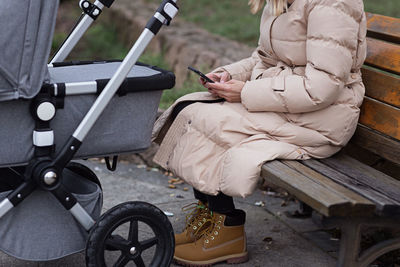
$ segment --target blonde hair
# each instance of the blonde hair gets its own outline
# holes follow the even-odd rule
[[[287,8],[287,0],[249,0],[248,4],[249,4],[251,8],[251,12],[254,14],[261,10],[265,2],[266,2],[269,8],[271,14],[277,16],[283,13]]]

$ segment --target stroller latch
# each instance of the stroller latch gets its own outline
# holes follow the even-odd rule
[[[118,158],[118,156],[113,156],[112,162],[110,162],[110,157],[106,157],[104,158],[105,160],[106,165],[107,169],[111,171],[115,171],[117,166]]]
[[[79,4],[83,12],[89,16],[94,20],[96,20],[99,15],[101,14],[102,10],[101,8],[96,5],[92,3],[87,0],[81,0]]]

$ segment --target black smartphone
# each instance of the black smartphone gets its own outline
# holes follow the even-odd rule
[[[204,80],[207,82],[212,83],[214,83],[214,81],[209,78],[204,74],[198,70],[194,68],[189,66],[188,69],[192,71],[198,75]]]

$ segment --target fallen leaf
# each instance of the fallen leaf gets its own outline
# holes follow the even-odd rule
[[[168,187],[171,189],[176,189],[176,186],[172,184],[171,183]]]

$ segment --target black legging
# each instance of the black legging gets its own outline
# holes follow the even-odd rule
[[[203,202],[204,203],[208,203],[208,206],[211,211],[217,212],[223,214],[228,214],[234,211],[235,209],[233,198],[222,193],[221,192],[217,195],[216,196],[208,195],[199,191],[194,188],[193,189],[195,198]]]

